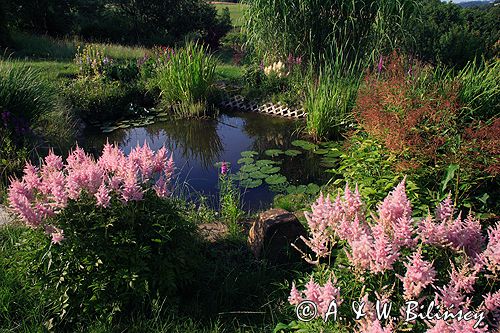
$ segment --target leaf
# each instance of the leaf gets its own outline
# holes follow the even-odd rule
[[[265,165],[261,167],[260,172],[268,174],[271,174],[279,172],[281,168],[279,167],[275,167],[271,165]]]
[[[287,180],[285,176],[275,174],[270,176],[265,179],[266,183],[270,185],[274,185],[281,184],[285,183]]]
[[[311,183],[307,185],[306,193],[311,194],[313,195],[318,193],[320,191],[320,187],[317,184]]]
[[[283,153],[285,153],[285,155],[289,156],[294,157],[300,154],[302,154],[302,152],[298,150],[290,149],[291,150],[287,150]]]
[[[260,171],[254,171],[249,174],[249,177],[255,179],[263,179],[267,177],[268,177],[268,175],[263,173]]]
[[[240,158],[237,162],[239,164],[250,164],[254,163],[254,159],[249,157],[242,157],[244,158]]]
[[[256,161],[255,165],[258,167],[262,167],[268,165],[272,165],[276,163],[277,162],[275,162],[271,160],[262,159],[264,160],[260,160]]]
[[[259,170],[259,167],[254,164],[246,164],[242,166],[241,165],[240,172],[244,172],[249,173],[254,172]]]
[[[315,154],[324,155],[328,153],[329,153],[329,149],[317,149],[313,151]]]
[[[281,154],[283,154],[283,151],[279,149],[268,149],[270,150],[266,150],[265,153],[267,156],[276,157],[280,155]]]
[[[258,154],[256,151],[244,151],[239,154],[243,157],[252,157]]]
[[[260,179],[254,179],[248,178],[248,179],[241,181],[240,184],[241,187],[250,188],[255,188],[260,186],[261,184],[262,186],[262,180]]]
[[[300,147],[306,150],[312,150],[317,149],[318,146],[317,145],[307,141],[303,140],[293,140],[291,144],[295,146]]]
[[[455,164],[450,164],[447,169],[446,175],[443,181],[442,182],[442,187],[441,191],[444,192],[448,185],[449,181],[453,179],[456,171],[459,169],[459,165]]]
[[[238,173],[231,175],[231,179],[235,180],[236,181],[241,181],[249,178],[250,177],[248,173],[242,172],[238,172]]]

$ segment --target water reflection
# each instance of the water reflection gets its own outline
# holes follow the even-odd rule
[[[159,149],[164,145],[173,153],[175,162],[178,169],[178,179],[188,182],[191,188],[206,195],[217,195],[218,170],[213,165],[219,161],[227,161],[231,163],[233,172],[238,171],[239,167],[237,163],[241,152],[247,150],[254,150],[260,153],[260,158],[269,158],[263,153],[269,149],[294,149],[291,143],[297,136],[297,129],[301,124],[291,120],[266,116],[257,114],[242,113],[240,114],[222,114],[216,119],[192,120],[173,120],[165,122],[160,122],[144,127],[117,130],[109,134],[105,134],[89,130],[85,135],[84,148],[98,153],[107,140],[116,143],[127,153],[138,144],[147,142],[153,150]],[[320,174],[318,157],[310,153],[305,153],[296,157],[283,156],[281,166],[283,174],[294,184],[304,184],[317,181]],[[265,185],[258,188],[249,190],[244,194],[246,209],[258,209],[268,206],[274,196]]]

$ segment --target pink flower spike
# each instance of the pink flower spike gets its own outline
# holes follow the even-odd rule
[[[290,295],[288,298],[289,303],[292,305],[296,305],[300,304],[303,300],[301,293],[297,290],[295,283],[296,282],[292,282],[292,286],[291,290]]]
[[[95,192],[95,196],[97,200],[97,206],[100,206],[105,208],[109,207],[111,197],[110,199],[109,191],[106,186],[104,182],[103,182],[96,193]]]

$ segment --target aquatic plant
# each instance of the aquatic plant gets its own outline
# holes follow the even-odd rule
[[[207,107],[207,101],[211,96],[215,79],[215,71],[217,64],[213,56],[209,54],[205,46],[189,42],[186,46],[175,52],[169,54],[169,58],[160,64],[155,77],[152,80],[152,85],[159,88],[160,92],[160,97],[166,109],[172,107],[181,117],[196,117],[204,114]]]

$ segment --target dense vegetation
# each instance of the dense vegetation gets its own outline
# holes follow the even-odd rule
[[[496,3],[472,9],[436,0],[365,1],[303,0],[254,0],[236,4],[213,4],[200,0],[162,1],[7,1],[0,2],[0,43],[6,54],[0,61],[0,202],[16,217],[16,222],[0,227],[0,331],[135,332],[418,332],[484,332],[498,330],[500,315],[500,177],[500,71],[499,48],[500,4]],[[145,142],[128,153],[109,142],[92,154],[79,147],[85,128],[105,133],[181,118],[199,123],[199,118],[217,117],[220,99],[234,92],[254,101],[272,101],[303,109],[308,114],[300,125],[300,138],[285,150],[264,148],[263,157],[254,151],[243,151],[237,165],[205,163],[215,168],[219,193],[213,206],[179,190],[174,171],[175,159],[164,147],[154,152]],[[307,231],[295,248],[304,260],[279,264],[253,256],[247,245],[247,217],[256,217],[243,209],[241,189],[268,185],[276,194],[273,205],[295,212]],[[407,300],[418,300],[426,307],[433,300],[442,307],[484,312],[481,326],[473,327],[474,321],[440,320],[405,322],[398,311]],[[275,156],[293,157],[306,153],[319,155],[325,184],[289,185]],[[294,307],[304,300],[314,301],[317,311],[308,322],[298,320]],[[200,125],[193,130],[180,126],[176,132],[180,146],[210,130]],[[373,304],[380,300],[393,302],[392,319],[380,320],[373,317]],[[353,301],[365,301],[369,316],[356,322],[349,308]],[[336,301],[344,321],[323,321],[332,300]],[[206,223],[221,225],[225,232],[208,238],[200,231]],[[214,138],[199,144],[210,147],[215,158],[225,148]],[[273,137],[273,122],[268,122],[269,136]]]

